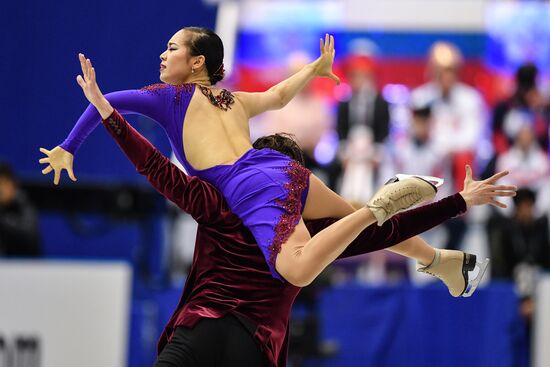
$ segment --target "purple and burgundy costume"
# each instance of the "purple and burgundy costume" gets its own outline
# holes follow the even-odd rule
[[[230,313],[251,321],[256,327],[252,332],[262,351],[268,359],[270,366],[285,367],[288,348],[288,321],[293,302],[300,289],[287,282],[281,282],[273,277],[254,238],[241,221],[229,208],[221,193],[214,187],[198,178],[185,175],[134,129],[116,112],[104,121],[104,125],[140,173],[145,176],[155,189],[195,219],[198,223],[195,251],[191,268],[180,300],[159,341],[158,350],[160,354],[178,326],[193,328],[201,318],[220,318]],[[338,258],[354,256],[390,247],[427,230],[466,211],[466,204],[459,193],[437,202],[402,213],[391,218],[381,226],[372,225],[365,229],[346,249]],[[305,223],[312,236],[334,223],[336,219],[321,219]]]
[[[282,245],[289,237],[300,220],[308,190],[310,171],[282,153],[268,149],[250,149],[234,163],[230,165],[220,165],[202,170],[195,170],[186,159],[183,144],[183,124],[189,104],[196,88],[196,84],[186,84],[177,86],[165,84],[156,84],[139,90],[131,90],[112,93],[105,96],[112,106],[122,114],[139,114],[151,118],[160,124],[166,131],[172,148],[176,156],[190,175],[198,177],[212,184],[223,193],[231,209],[243,222],[253,234],[268,264],[273,277],[283,280],[275,269],[275,259]],[[80,118],[68,137],[60,146],[66,150],[74,154],[86,137],[102,120],[94,106],[89,106]]]

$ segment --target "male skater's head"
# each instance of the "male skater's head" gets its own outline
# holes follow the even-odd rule
[[[276,133],[276,134],[265,136],[258,138],[253,144],[254,149],[262,149],[267,148],[275,150],[286,155],[300,163],[301,165],[305,164],[302,150],[301,149],[295,140],[293,134],[281,133]]]

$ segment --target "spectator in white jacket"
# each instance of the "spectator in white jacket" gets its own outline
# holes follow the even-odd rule
[[[412,95],[413,105],[430,105],[432,110],[432,138],[437,149],[442,158],[451,160],[453,164],[453,179],[455,188],[462,184],[464,177],[464,165],[473,163],[475,151],[485,128],[486,120],[486,113],[485,106],[482,96],[473,88],[461,82],[459,78],[459,73],[462,62],[462,55],[455,45],[445,42],[436,42],[429,51],[428,70],[431,80],[413,91]]]

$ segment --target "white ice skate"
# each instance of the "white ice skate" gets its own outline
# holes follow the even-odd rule
[[[401,175],[401,178],[396,176],[391,179],[376,192],[366,205],[377,219],[377,224],[380,226],[391,217],[398,213],[408,209],[416,205],[434,198],[437,192],[437,186],[431,182],[419,176],[409,175]]]
[[[416,177],[424,180],[430,183],[436,187],[439,187],[443,185],[444,181],[444,179],[439,177],[423,175],[416,175],[404,174],[400,173],[395,175],[395,176],[398,180],[402,180],[406,178]]]
[[[428,266],[417,264],[417,271],[426,273],[437,277],[442,280],[449,290],[449,293],[454,297],[469,297],[474,293],[480,282],[487,268],[489,262],[488,258],[482,261],[477,261],[476,255],[470,254],[455,250],[444,250],[436,249],[436,254],[432,263]],[[478,269],[477,275],[472,279],[470,279],[471,272],[475,270],[476,266]]]

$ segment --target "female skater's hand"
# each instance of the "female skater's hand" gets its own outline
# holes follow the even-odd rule
[[[59,146],[58,146],[50,151],[44,148],[40,148],[40,151],[46,155],[47,157],[40,159],[38,163],[49,164],[46,168],[42,170],[42,174],[49,174],[53,169],[54,173],[54,184],[58,185],[61,176],[61,172],[63,169],[67,170],[69,178],[73,181],[77,180],[73,172],[73,154],[65,150]]]
[[[332,67],[334,60],[335,55],[334,42],[334,38],[332,35],[326,34],[324,42],[322,38],[320,41],[320,51],[321,55],[317,60],[313,62],[314,70],[316,76],[327,77],[333,80],[338,84],[340,84],[340,80],[332,71]]]
[[[96,81],[96,77],[95,70],[92,66],[90,59],[86,59],[83,54],[79,54],[79,58],[82,70],[82,75],[78,75],[76,79],[78,84],[82,89],[86,97],[92,105],[94,105],[104,120],[105,119],[110,116],[113,111],[112,107],[100,90]]]
[[[464,189],[460,193],[464,199],[468,207],[479,205],[490,204],[502,208],[506,208],[506,205],[496,200],[497,197],[506,197],[515,196],[517,190],[517,186],[507,185],[496,185],[497,181],[508,174],[508,171],[503,171],[498,173],[483,181],[474,181],[472,177],[472,171],[470,166],[466,164],[466,176],[464,182]]]

